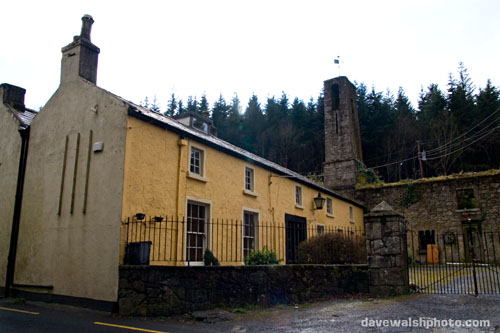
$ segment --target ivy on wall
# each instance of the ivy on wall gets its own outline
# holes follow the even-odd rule
[[[405,190],[401,199],[400,204],[405,207],[409,207],[414,204],[418,202],[421,199],[422,195],[422,191],[413,184],[408,184]]]

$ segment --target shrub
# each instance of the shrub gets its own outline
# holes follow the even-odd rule
[[[249,256],[246,257],[244,261],[246,266],[247,265],[272,265],[277,264],[281,261],[277,259],[277,257],[276,252],[273,250],[269,250],[265,245],[262,250],[263,251],[253,250],[250,252]]]
[[[207,266],[219,266],[220,264],[218,260],[215,256],[210,250],[206,249],[204,253],[204,265]]]
[[[367,262],[367,257],[365,241],[364,237],[356,236],[347,236],[340,233],[334,234],[325,234],[313,237],[299,244],[298,251],[298,258],[297,263],[304,264],[359,264]]]

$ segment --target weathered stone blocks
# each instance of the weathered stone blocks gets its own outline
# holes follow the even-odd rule
[[[406,234],[404,223],[404,217],[392,209],[388,204],[383,201],[372,210],[369,214],[365,215],[365,227],[368,257],[369,277],[369,285],[370,293],[379,296],[397,295],[409,292],[407,263]]]
[[[282,303],[291,303],[302,302],[335,294],[350,293],[369,293],[367,265],[275,265],[277,266],[256,266],[182,267],[160,266],[120,266],[119,313],[125,315],[171,315],[223,306],[227,307],[254,304],[264,306]]]

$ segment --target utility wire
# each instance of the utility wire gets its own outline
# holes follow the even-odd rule
[[[488,131],[490,126],[495,124],[495,121],[500,120],[500,117],[491,122],[486,126],[479,130],[479,131],[468,137],[459,142],[456,142],[446,147],[447,143],[430,151],[427,151],[426,154],[427,157],[433,157],[437,155],[439,155],[443,153],[447,153],[447,150],[451,150],[455,148],[456,147],[460,146],[465,142],[471,140],[473,140],[479,136],[482,136],[484,132]],[[451,140],[454,141],[456,140]]]
[[[496,130],[500,128],[500,126],[496,126],[498,127],[495,127],[485,134],[475,140],[471,142],[465,146],[461,147],[460,148],[453,151],[440,156],[429,158],[426,159],[428,160],[432,160],[440,158],[445,157],[452,154],[469,146],[482,139],[492,133]]]
[[[426,152],[427,153],[431,153],[453,143],[455,141],[456,141],[462,137],[463,137],[480,125],[497,113],[500,112],[500,109],[497,109],[497,110],[493,112],[488,116],[478,123],[473,127],[461,135],[457,137],[443,145],[443,146],[432,149]],[[495,121],[500,119],[500,117],[489,123],[491,124]]]

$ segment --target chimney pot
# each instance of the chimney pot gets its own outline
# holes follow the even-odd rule
[[[92,25],[94,22],[94,21],[91,15],[85,14],[82,18],[82,25],[80,37],[89,41],[91,40],[91,31]]]

